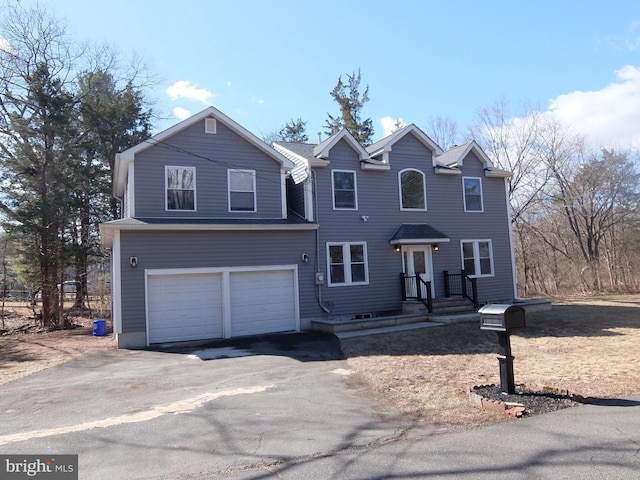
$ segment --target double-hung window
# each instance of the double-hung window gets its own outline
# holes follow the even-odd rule
[[[327,256],[329,276],[328,283],[329,286],[349,285],[364,285],[368,284],[368,268],[366,243],[346,243],[327,243]]]
[[[399,179],[401,206],[401,210],[426,210],[426,199],[425,176],[422,172],[412,169],[407,169],[399,172]]]
[[[480,177],[463,177],[464,207],[464,212],[483,212],[483,207],[482,185]]]
[[[491,240],[461,240],[462,262],[463,268],[466,274],[473,277],[494,276],[492,249],[492,245]]]
[[[254,170],[248,170],[228,169],[228,198],[229,212],[256,212],[256,178]]]
[[[341,170],[332,170],[333,205],[334,209],[346,209],[357,210],[357,192],[356,175],[355,171]]]
[[[195,190],[196,186],[195,171],[195,167],[165,166],[165,173],[166,199],[166,210],[183,211],[196,211],[196,201]]]

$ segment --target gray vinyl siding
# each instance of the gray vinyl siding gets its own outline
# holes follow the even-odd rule
[[[121,231],[121,245],[122,317],[123,333],[141,331],[145,330],[145,269],[156,269],[226,267],[277,265],[298,265],[300,312],[301,318],[317,316],[319,308],[315,299],[315,231],[288,231],[284,231],[209,232],[197,231],[185,232],[147,231],[139,232]],[[133,268],[128,264],[130,256],[136,256],[138,260],[137,267]],[[309,262],[305,263],[301,260],[303,252],[309,256]]]
[[[320,250],[320,269],[327,273],[326,242],[367,242],[369,285],[323,287],[322,298],[332,307],[330,315],[347,316],[357,313],[395,310],[401,307],[400,277],[402,270],[402,256],[395,251],[388,241],[402,223],[427,223],[449,237],[450,241],[439,245],[440,249],[432,255],[436,298],[444,296],[444,270],[458,274],[462,268],[460,240],[491,240],[495,276],[478,278],[480,300],[484,302],[514,298],[508,218],[504,178],[486,178],[482,164],[473,154],[464,160],[462,175],[436,175],[433,166],[432,152],[412,135],[408,135],[394,144],[390,156],[390,171],[363,170],[356,152],[344,141],[338,143],[330,152],[330,166],[315,169],[317,189]],[[426,175],[427,211],[401,211],[398,172],[408,168],[417,169]],[[357,179],[358,210],[333,210],[331,176],[334,169],[355,170]],[[484,212],[464,212],[462,176],[472,176],[481,178],[483,192]]]
[[[280,166],[278,162],[228,128],[221,122],[217,122],[217,134],[205,133],[203,120],[163,141],[160,145],[153,146],[137,154],[134,165],[135,171],[135,213],[137,217],[151,217],[278,218],[282,218],[282,200]],[[196,211],[165,211],[165,166],[196,167]],[[229,168],[256,170],[256,212],[228,212],[228,199],[227,172]]]

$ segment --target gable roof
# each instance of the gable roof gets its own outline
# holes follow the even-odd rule
[[[474,139],[462,145],[453,147],[433,160],[435,168],[444,167],[444,169],[456,172],[462,167],[465,158],[471,153],[475,154],[482,164],[485,171],[485,176],[492,177],[508,177],[512,175],[510,172],[496,168],[479,144]],[[440,170],[440,173],[447,173],[446,171]]]
[[[418,127],[414,124],[410,124],[369,146],[366,150],[370,157],[376,157],[382,155],[382,161],[386,163],[389,161],[388,157],[394,144],[407,135],[411,134],[417,139],[426,147],[433,152],[434,157],[443,153],[441,148],[427,135]]]
[[[485,176],[492,177],[508,177],[512,175],[510,172],[496,168],[479,144],[474,139],[462,145],[456,146],[445,152],[441,155],[434,159],[436,168],[441,167],[455,171],[462,167],[464,160],[470,153],[474,153],[482,164],[485,171]],[[441,170],[440,170],[441,173],[447,173]]]
[[[313,156],[322,159],[328,158],[330,150],[341,140],[347,141],[355,151],[359,154],[360,160],[366,160],[369,156],[368,152],[362,146],[353,136],[349,131],[344,128],[314,147]]]
[[[450,241],[449,237],[427,224],[402,224],[396,231],[390,240],[390,244],[395,245],[427,244],[440,243],[445,243]]]
[[[206,109],[186,119],[134,146],[116,155],[113,183],[113,191],[116,197],[121,197],[124,190],[129,164],[134,161],[135,155],[155,145],[159,144],[180,132],[202,121],[206,118],[213,118],[220,122],[244,139],[268,155],[282,166],[286,171],[295,167],[293,162],[275,150],[239,124],[212,106]]]

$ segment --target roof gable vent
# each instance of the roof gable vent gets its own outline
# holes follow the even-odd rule
[[[215,118],[206,118],[205,121],[205,133],[212,134],[216,134],[216,129],[217,127]]]

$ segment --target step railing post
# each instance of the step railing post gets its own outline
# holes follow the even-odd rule
[[[450,282],[448,269],[443,272],[444,274],[444,281],[445,295],[447,298],[450,297]]]

